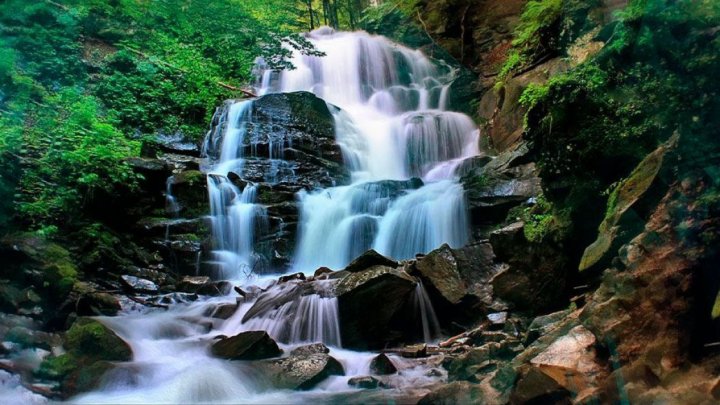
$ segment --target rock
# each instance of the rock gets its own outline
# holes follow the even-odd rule
[[[176,286],[176,290],[180,292],[193,293],[204,295],[217,296],[228,295],[233,289],[233,284],[227,281],[211,281],[209,277],[205,276],[185,276]]]
[[[418,344],[414,345],[406,346],[397,352],[403,357],[408,358],[422,358],[428,356],[428,349],[426,344]]]
[[[390,359],[386,354],[382,353],[372,359],[370,365],[370,369],[373,374],[380,375],[387,375],[396,373],[398,370]]]
[[[508,314],[507,312],[498,312],[496,313],[492,313],[487,315],[487,318],[493,326],[499,326],[502,328],[503,325],[507,322]]]
[[[217,357],[233,360],[257,360],[270,358],[280,356],[282,352],[275,341],[264,331],[249,331],[238,334],[232,337],[224,338],[213,344],[211,348],[212,354]]]
[[[441,385],[418,401],[418,405],[445,405],[468,404],[479,404],[486,403],[486,398],[480,386],[466,381],[457,381]]]
[[[353,273],[359,272],[375,266],[381,266],[393,268],[397,268],[399,264],[395,261],[380,254],[371,248],[351,262],[344,270]]]
[[[451,381],[457,381],[462,380],[475,382],[479,381],[476,375],[482,375],[497,368],[498,364],[511,359],[516,355],[518,350],[521,350],[514,341],[507,340],[499,342],[488,342],[479,347],[473,348],[466,352],[456,356],[449,357],[444,360],[443,364],[448,373],[448,379]]]
[[[333,273],[333,270],[330,269],[326,267],[320,267],[322,268],[318,268],[314,273],[313,277],[317,278],[323,275],[329,274],[328,275]]]
[[[124,286],[134,292],[141,293],[149,293],[147,294],[157,293],[159,289],[158,285],[149,280],[129,275],[121,275],[121,281]]]
[[[200,149],[196,143],[188,139],[182,133],[177,133],[173,134],[157,134],[154,140],[162,151],[196,157],[200,157],[201,152]]]
[[[503,263],[499,270],[491,279],[494,295],[518,309],[527,310],[538,312],[554,308],[560,305],[566,305],[564,295],[568,256],[559,251],[560,248],[550,243],[532,243],[527,240],[524,233],[524,224],[519,221],[491,233],[490,242],[498,260]]]
[[[292,274],[289,275],[279,277],[279,283],[283,283],[294,280],[299,280],[301,281],[306,279],[304,273],[300,272]]]
[[[567,69],[569,65],[558,57],[536,67],[529,71],[508,79],[498,91],[487,91],[480,101],[481,116],[488,118],[488,123],[482,128],[483,133],[487,134],[493,147],[499,151],[504,151],[516,144],[522,138],[523,124],[523,119],[527,109],[519,100],[526,87],[532,83],[543,83],[550,77]]]
[[[364,389],[374,389],[383,386],[382,382],[376,378],[371,376],[360,376],[358,377],[353,377],[348,380],[348,385],[354,387]]]
[[[237,310],[238,306],[237,304],[222,304],[213,309],[210,316],[214,318],[221,319],[228,319],[234,315]]]
[[[205,174],[198,170],[186,170],[174,175],[169,179],[172,193],[179,208],[179,213],[186,217],[198,217],[206,214],[210,210],[208,201],[207,178]]]
[[[534,318],[528,327],[526,338],[524,344],[527,346],[541,336],[546,335],[557,326],[557,324],[569,315],[571,311],[569,310],[563,310]]]
[[[543,404],[571,404],[571,393],[537,368],[530,368],[528,372],[520,379],[511,394],[510,399],[510,404],[515,405],[532,403]]]
[[[344,370],[340,362],[327,354],[323,353],[316,353],[314,354],[296,354],[285,358],[274,360],[268,360],[256,363],[257,369],[266,376],[275,388],[280,389],[295,389],[306,390],[312,388],[331,375],[344,375]]]
[[[76,311],[79,316],[97,316],[101,315],[112,316],[117,314],[121,309],[120,303],[116,296],[108,293],[98,292],[91,292],[81,296],[76,303]]]
[[[257,186],[257,203],[267,206],[268,228],[258,232],[253,248],[258,256],[258,264],[254,270],[261,273],[289,268],[297,242],[295,238],[299,214],[296,193],[303,189],[312,190],[318,187],[328,187],[349,183],[350,174],[343,162],[342,150],[335,140],[334,107],[309,92],[268,94],[253,100],[245,126],[247,130],[244,138],[237,143],[245,160],[241,171],[218,174],[219,178],[225,176],[240,189],[251,183]],[[211,162],[219,159],[222,142],[227,132],[228,113],[235,100],[228,100],[218,111],[213,118],[211,131],[206,140],[205,149]]]
[[[668,165],[664,163],[667,153],[675,149],[679,136],[676,132],[669,140],[643,159],[628,177],[616,186],[608,199],[606,215],[599,227],[597,239],[585,249],[579,267],[580,271],[607,264],[608,258],[616,255],[619,247],[642,231],[645,221],[640,215],[647,209],[637,209],[639,205],[653,201],[657,202],[664,193],[666,188],[659,179],[659,175],[663,169],[667,170]]]
[[[467,293],[467,287],[460,275],[457,261],[452,250],[447,244],[443,244],[441,247],[431,252],[418,260],[415,264],[415,268],[419,276],[423,281],[426,286],[431,285],[451,304],[459,304],[460,302]]]
[[[330,350],[324,344],[320,343],[311,344],[298,347],[292,350],[290,354],[300,356],[308,356],[314,354],[327,354]]]
[[[602,369],[597,360],[595,350],[596,339],[594,334],[582,326],[576,326],[565,335],[556,340],[545,350],[531,360],[531,364],[541,369],[543,373],[554,379],[558,384],[568,390],[577,393],[589,388],[593,388],[595,384],[595,377],[601,373]]]
[[[404,271],[389,267],[375,266],[360,272],[352,273],[341,279],[336,288],[341,333],[344,347],[357,349],[382,348],[388,343],[408,334],[403,325],[401,310],[410,297],[416,286],[416,281]]]
[[[132,358],[132,351],[129,345],[119,337],[110,329],[99,321],[89,318],[78,318],[67,332],[65,345],[66,349],[76,357],[82,357],[95,360],[118,361],[130,361]]]

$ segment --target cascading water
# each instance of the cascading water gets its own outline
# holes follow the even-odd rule
[[[338,269],[369,248],[398,259],[408,259],[419,253],[425,253],[445,243],[455,247],[462,246],[468,238],[466,209],[462,187],[454,180],[454,169],[463,159],[478,154],[479,133],[471,119],[463,114],[445,111],[453,72],[436,66],[419,51],[414,51],[366,33],[337,33],[324,29],[311,33],[309,39],[318,50],[326,53],[325,57],[307,56],[296,52],[293,61],[297,69],[283,72],[265,71],[261,81],[260,95],[275,92],[311,91],[343,110],[335,114],[337,143],[342,147],[345,161],[352,173],[353,183],[349,185],[300,193],[301,222],[294,266],[295,270],[308,272],[322,266]],[[411,184],[399,182],[412,178],[420,178]]]
[[[457,248],[467,241],[467,216],[462,187],[454,178],[454,168],[465,158],[478,154],[479,132],[467,115],[446,111],[453,72],[437,66],[420,53],[364,33],[337,33],[325,28],[310,34],[309,40],[327,57],[294,55],[295,71],[263,73],[259,94],[308,90],[334,104],[335,138],[352,179],[350,184],[298,192],[300,223],[293,267],[307,273],[321,266],[341,268],[370,247],[397,259],[409,258],[447,243]],[[341,350],[337,297],[333,296],[336,280],[279,283],[258,279],[256,292],[245,295],[230,318],[222,320],[210,316],[220,306],[237,305],[233,296],[174,303],[168,311],[124,309],[123,317],[100,319],[133,347],[133,362],[121,364],[104,376],[98,390],[73,399],[81,403],[339,403],[348,397],[332,395],[360,391],[347,385],[349,377],[370,375],[372,354]],[[216,115],[214,130],[206,137],[207,175],[215,249],[213,253],[222,278],[246,281],[259,259],[254,249],[269,219],[265,207],[258,203],[258,185],[240,180],[249,160],[261,156],[269,163],[262,175],[265,182],[276,183],[293,178],[292,168],[283,160],[288,140],[269,137],[261,151],[257,146],[252,101],[234,102]],[[266,330],[287,353],[302,343],[324,342],[344,367],[346,376],[332,376],[307,392],[277,390],[257,376],[250,363],[220,360],[209,355],[209,347],[218,337],[252,330]],[[424,366],[390,354],[400,372],[386,378],[399,399],[416,387],[438,382],[437,373],[428,373]],[[439,326],[425,289],[418,282],[412,301],[425,342],[437,339]]]
[[[251,100],[231,104],[226,118],[227,122],[218,126],[225,130],[218,158],[214,165],[209,168],[207,180],[211,211],[211,218],[215,248],[213,254],[220,271],[219,278],[234,279],[246,278],[254,269],[253,243],[256,232],[267,218],[264,207],[255,203],[256,195],[256,186],[248,183],[241,189],[229,180],[228,173],[233,172],[243,173],[243,144],[247,123],[251,121],[250,113],[252,105]],[[219,134],[209,134],[205,144],[206,154],[210,143],[217,142]]]

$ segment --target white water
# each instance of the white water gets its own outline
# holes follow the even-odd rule
[[[322,266],[338,269],[369,248],[398,259],[408,259],[419,253],[426,253],[444,243],[459,247],[466,243],[468,236],[466,207],[462,188],[454,177],[454,169],[464,159],[479,153],[479,132],[470,118],[460,113],[445,111],[453,72],[436,66],[419,51],[414,51],[393,43],[382,37],[371,36],[365,33],[337,33],[324,29],[312,33],[309,38],[316,48],[325,53],[324,57],[305,56],[296,51],[293,61],[296,70],[280,72],[265,71],[261,81],[260,95],[272,92],[310,91],[343,110],[335,115],[336,136],[354,180],[352,185],[300,193],[301,225],[294,266],[296,271],[310,272]],[[421,178],[426,185],[418,189],[405,191],[400,195],[390,196],[370,183],[382,180],[405,180],[413,177]]]
[[[125,308],[123,316],[98,318],[131,345],[134,361],[126,363],[117,363],[115,368],[103,376],[99,390],[75,397],[70,402],[84,404],[123,404],[272,403],[339,403],[332,395],[361,392],[347,384],[351,377],[371,375],[369,364],[376,354],[348,351],[332,345],[332,341],[340,338],[336,326],[337,314],[322,317],[319,312],[336,310],[336,300],[312,295],[300,300],[299,307],[288,323],[286,309],[275,310],[243,324],[242,319],[254,304],[254,300],[241,304],[235,314],[226,321],[209,317],[217,305],[235,303],[235,297],[210,298],[191,303],[175,303],[169,310],[153,309]],[[342,363],[346,375],[330,377],[310,391],[275,390],[267,380],[254,369],[251,362],[222,360],[209,356],[209,347],[219,335],[231,336],[244,331],[264,329],[277,338],[285,354],[303,343],[323,341],[330,346],[330,354]],[[395,389],[382,391],[389,402],[395,396],[436,383],[440,378],[426,375],[427,368],[395,356],[389,356],[400,372],[387,378]],[[296,286],[291,282],[267,287],[270,294],[277,296]],[[267,285],[267,280],[257,280],[263,285]]]

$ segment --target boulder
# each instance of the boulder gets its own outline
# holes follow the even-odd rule
[[[97,320],[89,318],[78,318],[67,332],[65,346],[69,353],[75,356],[93,360],[120,361],[130,361],[132,358],[132,351],[129,345],[112,331],[112,330]]]
[[[402,270],[383,266],[374,266],[363,271],[352,273],[341,279],[336,288],[336,293],[338,297],[338,307],[343,346],[349,348],[363,349],[372,348],[383,348],[388,343],[408,335],[408,331],[403,330],[402,321],[396,317],[402,317],[401,311],[413,292],[417,283],[415,279]]]
[[[264,331],[247,331],[231,337],[223,338],[212,345],[211,351],[214,356],[231,360],[258,360],[276,357],[282,354],[282,350],[278,346],[276,342]]]
[[[237,304],[231,304],[224,304],[220,305],[213,309],[209,316],[219,319],[228,319],[234,315],[237,310],[238,306]]]
[[[584,327],[580,325],[573,328],[565,335],[557,339],[546,349],[531,360],[531,364],[553,379],[561,386],[569,391],[576,393],[595,386],[595,377],[604,370],[598,363],[595,350],[596,340],[595,335]]]
[[[578,270],[583,271],[593,267],[599,268],[618,253],[618,248],[642,231],[650,211],[647,206],[652,207],[664,194],[666,187],[662,181],[661,171],[668,169],[666,154],[675,149],[679,136],[676,132],[667,142],[645,157],[627,178],[620,182],[614,189],[608,199],[606,214],[598,229],[598,238],[585,249]]]
[[[362,389],[373,389],[384,386],[382,382],[376,378],[371,376],[359,376],[357,377],[353,377],[348,380],[348,385],[354,387]]]
[[[274,360],[268,360],[255,363],[255,365],[262,374],[267,377],[274,387],[280,389],[295,389],[304,390],[311,389],[331,375],[344,375],[344,370],[342,364],[334,358],[325,353],[303,354],[296,353],[285,358]]]
[[[428,357],[428,349],[427,344],[418,344],[406,346],[399,350],[398,352],[402,357],[407,358],[419,358]]]
[[[382,353],[372,359],[370,365],[370,369],[373,374],[380,375],[387,375],[396,373],[398,370],[394,364],[386,354]]]
[[[498,272],[493,275],[491,282],[495,296],[503,300],[518,309],[529,310],[538,312],[554,308],[565,304],[564,297],[568,257],[557,250],[560,248],[551,243],[532,243],[527,240],[524,233],[524,223],[516,222],[491,233],[490,242],[498,260],[503,263]]]
[[[479,385],[464,381],[455,381],[447,384],[443,384],[436,388],[431,392],[418,401],[418,405],[444,405],[467,404],[477,404],[486,403],[486,397]]]
[[[139,293],[149,293],[147,294],[157,293],[159,289],[158,285],[153,282],[149,280],[129,275],[122,275],[120,279],[124,287],[134,292]]]
[[[298,356],[308,356],[314,354],[326,354],[330,351],[328,347],[321,343],[315,343],[298,347],[292,350],[290,354]]]
[[[362,254],[350,263],[344,270],[353,273],[362,271],[374,266],[381,266],[393,268],[398,267],[398,262],[386,257],[371,249]]]
[[[532,403],[543,404],[571,404],[571,393],[537,368],[530,368],[525,375],[521,377],[510,396],[510,405],[516,405]]]
[[[228,295],[233,289],[232,283],[225,281],[211,281],[209,277],[205,276],[185,276],[176,286],[176,290],[180,292],[192,293],[204,295],[217,296]]]
[[[458,268],[458,264],[453,251],[446,243],[439,248],[431,252],[425,256],[417,260],[414,268],[426,286],[431,285],[436,289],[445,300],[452,304],[459,304],[460,302],[467,293],[467,288],[466,284],[462,279]]]

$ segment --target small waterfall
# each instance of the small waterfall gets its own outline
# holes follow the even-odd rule
[[[414,306],[417,312],[420,316],[424,342],[427,343],[433,343],[440,335],[440,329],[438,320],[429,297],[421,281],[419,281],[414,292]]]
[[[226,110],[217,112],[215,117],[219,122],[215,131],[208,134],[202,152],[213,162],[208,171],[207,182],[211,211],[211,218],[215,247],[213,252],[214,262],[219,268],[219,277],[229,279],[244,279],[251,275],[256,265],[256,258],[253,247],[255,241],[267,227],[267,214],[264,207],[256,203],[257,187],[250,183],[239,186],[233,183],[228,177],[230,173],[242,173],[244,165],[244,151],[248,136],[248,125],[252,123],[252,100],[231,103]]]
[[[255,203],[257,190],[255,185],[247,184],[241,192],[226,176],[210,175],[207,178],[210,197],[212,228],[216,250],[213,252],[221,271],[220,277],[234,279],[245,278],[251,274],[254,266],[253,244],[256,230],[266,228],[266,219],[267,215],[264,207]]]
[[[341,341],[338,317],[338,301],[336,297],[330,295],[330,291],[304,291],[302,286],[289,282],[271,287],[255,302],[253,306],[239,311],[223,325],[223,330],[230,334],[253,330],[265,330],[277,341],[287,344],[296,344],[321,342],[333,347],[341,347]]]

